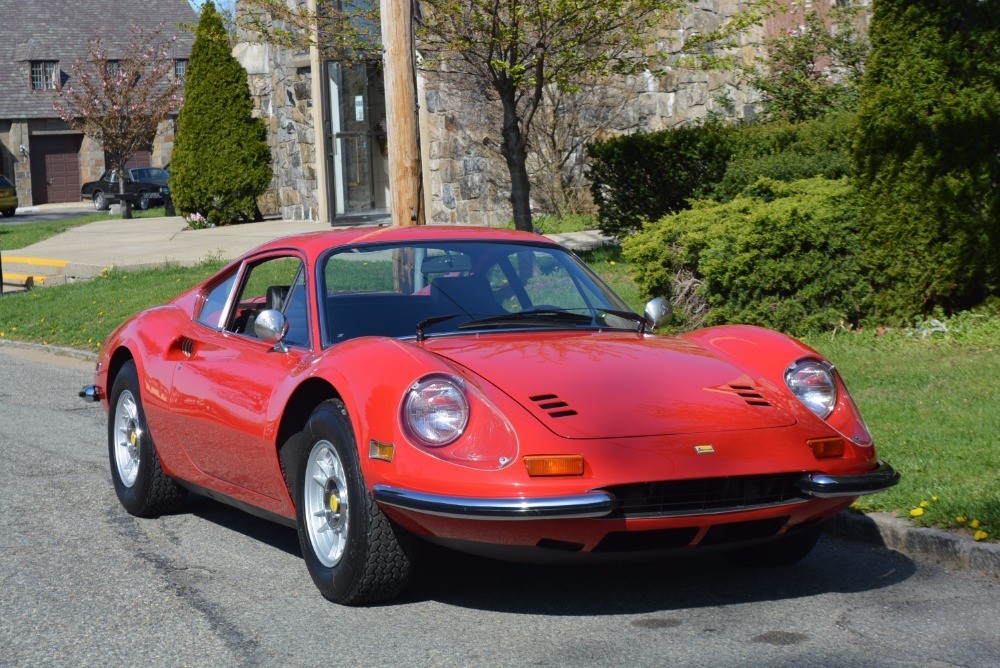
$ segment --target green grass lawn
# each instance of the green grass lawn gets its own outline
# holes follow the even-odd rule
[[[106,212],[96,213],[69,219],[57,221],[20,224],[0,223],[0,251],[20,249],[71,229],[88,223],[112,219],[118,217]],[[139,218],[158,217],[166,215],[163,206],[143,211],[133,211],[133,218]]]
[[[992,540],[1000,531],[1000,423],[1000,317],[966,314],[937,326],[878,334],[874,331],[829,333],[808,337],[807,342],[834,361],[843,374],[875,437],[879,454],[903,474],[902,482],[889,492],[861,498],[862,509],[894,511],[906,516],[919,507],[923,512],[912,519],[919,524],[943,526],[968,531],[971,521],[978,520]],[[37,289],[0,298],[0,337],[94,350],[111,330],[136,311],[165,301],[219,269],[221,262],[207,262],[195,267],[165,267],[139,272],[112,271],[93,281]],[[631,277],[631,268],[616,248],[599,248],[579,255],[639,313],[644,303]]]

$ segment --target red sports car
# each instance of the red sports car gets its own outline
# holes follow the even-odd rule
[[[308,571],[326,598],[351,605],[393,598],[406,586],[420,539],[500,559],[571,560],[669,555],[692,550],[721,550],[736,563],[779,566],[803,558],[815,544],[823,523],[860,495],[887,489],[899,480],[892,468],[877,459],[870,434],[835,368],[814,350],[783,334],[748,326],[724,326],[667,337],[650,332],[667,311],[658,299],[639,317],[573,254],[544,238],[525,233],[457,227],[334,230],[283,239],[260,246],[168,304],[135,315],[104,341],[94,384],[80,393],[106,406],[111,474],[117,495],[128,512],[145,518],[179,509],[188,489],[296,528]]]

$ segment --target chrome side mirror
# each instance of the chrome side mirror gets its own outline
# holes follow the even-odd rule
[[[670,318],[672,308],[670,302],[661,297],[656,297],[647,302],[644,311],[644,316],[649,326],[654,329],[660,327],[668,322]]]
[[[282,342],[289,328],[289,324],[283,313],[279,310],[275,309],[267,309],[259,313],[254,323],[254,332],[257,338],[266,343],[275,344],[275,350],[283,351],[287,351],[287,347]]]

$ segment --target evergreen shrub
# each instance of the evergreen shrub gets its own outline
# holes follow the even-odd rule
[[[700,291],[709,308],[703,324],[739,323],[756,324],[795,334],[827,329],[843,323],[858,323],[870,292],[858,262],[860,244],[857,230],[861,204],[858,193],[846,179],[832,180],[817,177],[788,183],[762,179],[725,204],[703,199],[690,209],[663,217],[624,241],[623,255],[635,265],[637,283],[646,296],[673,295],[672,282],[680,275],[701,280]],[[685,313],[677,313],[680,326],[691,326]]]
[[[176,208],[191,221],[201,220],[213,225],[222,225],[259,218],[255,199],[264,192],[272,179],[270,150],[266,141],[266,128],[262,119],[253,117],[247,72],[231,54],[231,47],[221,17],[210,0],[203,6],[189,63],[185,85],[185,101],[178,118],[175,145],[171,160],[170,186]]]

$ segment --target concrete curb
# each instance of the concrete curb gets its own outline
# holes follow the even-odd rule
[[[929,558],[941,563],[979,571],[989,575],[1000,576],[1000,544],[979,542],[969,537],[936,529],[911,526],[907,520],[886,513],[878,512],[866,515],[848,510],[837,515],[828,523],[828,529],[834,534],[864,543],[885,547],[905,553]]]
[[[69,348],[36,343],[4,339],[0,339],[0,346],[36,350],[83,360],[92,361],[96,361],[98,356],[96,353]]]

